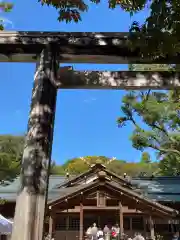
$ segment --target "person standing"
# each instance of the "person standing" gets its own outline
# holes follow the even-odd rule
[[[145,238],[140,234],[142,233],[135,233],[135,238],[134,236],[133,240],[145,240]]]
[[[117,234],[115,226],[112,226],[111,231],[111,238],[112,240],[116,240],[117,238]]]
[[[86,233],[87,239],[90,240],[92,239],[92,234],[91,233],[92,227],[91,226],[87,229]]]
[[[101,228],[99,228],[97,232],[97,239],[100,240],[104,240],[104,234]]]
[[[110,230],[108,226],[106,224],[103,230],[105,240],[109,240],[110,238]]]
[[[94,224],[93,222],[93,225],[91,229],[92,240],[97,240],[97,235],[98,229],[95,222]]]
[[[116,225],[112,227],[112,238],[115,239],[119,239],[120,235],[120,229],[117,223]]]

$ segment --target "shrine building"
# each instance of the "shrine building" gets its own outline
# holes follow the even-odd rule
[[[140,177],[131,179],[119,176],[110,171],[103,164],[95,164],[86,172],[74,177],[68,176],[58,176],[56,175],[50,176],[48,196],[48,207],[46,213],[48,221],[46,221],[45,229],[54,239],[69,240],[83,240],[88,227],[95,223],[102,228],[106,225],[112,226],[118,224],[120,228],[120,233],[133,237],[135,232],[140,232],[144,236],[154,240],[156,234],[162,235],[166,237],[172,236],[172,232],[179,231],[180,188],[179,182],[180,177]],[[15,203],[19,185],[19,177],[9,185],[0,187],[0,198],[5,200],[6,202],[0,206],[0,213],[4,216],[10,218],[14,218]]]

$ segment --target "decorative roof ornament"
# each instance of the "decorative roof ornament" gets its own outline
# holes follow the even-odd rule
[[[116,161],[116,157],[112,157],[111,160],[110,158],[106,164],[107,165],[114,161],[115,159]]]
[[[92,168],[97,165],[101,165],[105,167],[115,160],[116,160],[116,157],[113,157],[110,159],[105,163],[103,163],[103,162],[99,157],[97,160],[95,164],[90,164],[86,158],[82,157],[80,157],[81,160],[91,168]]]
[[[124,179],[128,182],[132,182],[131,181],[130,175],[129,177],[125,172],[123,175]]]
[[[66,178],[69,178],[70,177],[69,172],[66,172]]]
[[[98,174],[98,178],[103,179],[105,179],[107,175],[105,171],[99,171]]]
[[[84,157],[80,157],[81,160],[90,167],[91,167],[91,165]]]

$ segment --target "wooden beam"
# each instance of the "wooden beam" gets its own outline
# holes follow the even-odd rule
[[[79,240],[83,240],[84,228],[83,224],[84,225],[83,223],[84,221],[83,218],[84,220],[83,208],[83,204],[84,203],[80,202],[80,227],[79,232],[80,230],[79,236]]]
[[[70,222],[70,218],[69,218],[69,211],[68,211],[68,208],[67,208],[66,214],[67,213],[67,216],[66,216],[66,233],[65,233],[65,240],[68,240],[69,222]],[[68,205],[68,204],[67,204]],[[68,206],[67,207],[68,207]]]
[[[133,51],[129,49],[129,33],[113,33],[99,32],[93,33],[89,32],[79,32],[81,33],[73,32],[26,32],[20,31],[12,32],[0,31],[0,62],[36,62],[37,57],[43,49],[45,44],[48,44],[53,42],[58,44],[56,49],[59,57],[58,60],[62,62],[81,63],[113,63],[117,64],[122,63],[152,63],[152,60],[143,58],[139,53],[139,49],[138,48]],[[158,59],[153,63],[175,63],[179,60],[177,56],[175,56],[169,59]]]
[[[129,217],[130,225],[130,231],[134,230],[132,228],[132,216]]]
[[[150,238],[153,240],[155,239],[154,224],[154,223],[153,219],[151,215],[149,215],[149,219],[150,231]]]
[[[83,206],[83,209],[86,210],[98,211],[101,210],[111,211],[113,210],[118,211],[119,207],[120,206],[111,206],[113,207],[109,206],[102,207],[98,206],[99,207],[95,206]],[[139,214],[143,214],[143,212],[138,210],[132,209],[128,209],[123,207],[123,213],[126,214],[135,214],[135,213]],[[68,209],[68,212],[71,213],[79,213],[80,211],[81,210],[77,207],[73,208],[75,209]],[[57,208],[56,211],[58,213],[67,213],[67,210],[61,210]]]
[[[54,231],[54,223],[55,225],[54,220],[54,213],[53,215],[52,211],[50,211],[49,220],[49,235],[50,239],[52,239]]]
[[[146,225],[147,219],[146,221],[147,217],[146,215],[141,216],[143,217],[143,228],[145,239],[147,236],[147,229]]]
[[[98,189],[99,191],[99,187],[100,185],[102,190],[107,190],[109,195],[116,196],[116,199],[117,198],[124,196],[122,200],[126,206],[129,202],[129,199],[133,200],[134,202],[139,201],[139,204],[137,204],[139,210],[144,212],[145,211],[151,211],[153,215],[170,218],[177,216],[179,212],[176,210],[170,208],[162,207],[162,205],[152,201],[147,201],[149,200],[140,195],[136,195],[136,197],[131,191],[124,188],[120,188],[114,185],[107,181],[106,183],[97,181],[89,185],[88,187],[86,186],[74,192],[60,198],[58,198],[54,200],[49,201],[49,205],[53,206],[55,208],[61,206],[61,209],[64,210],[66,209],[64,204],[65,200],[68,197],[70,199],[76,199],[76,202],[72,202],[72,200],[71,201],[71,208],[77,204],[78,198],[80,198],[81,191],[83,191],[83,194],[87,196],[93,192]],[[151,209],[154,208],[154,210]]]
[[[40,60],[35,73],[34,80],[34,84],[32,92],[32,97],[31,108],[29,116],[28,128],[23,155],[20,182],[21,189],[17,197],[13,229],[11,240],[42,240],[43,236],[44,220],[44,216],[47,198],[47,193],[49,176],[49,172],[51,161],[51,153],[53,137],[53,130],[55,114],[56,100],[57,90],[54,81],[57,70],[57,66],[54,52],[50,45],[46,47],[40,55]]]
[[[120,237],[122,237],[124,233],[124,229],[123,216],[123,207],[121,202],[119,200],[119,217],[120,231]]]
[[[106,206],[106,197],[104,192],[102,191],[97,191],[97,195],[96,197],[97,203],[97,207],[99,208],[103,208],[101,207],[105,208]]]
[[[67,200],[67,205],[66,214],[67,212],[66,221],[66,231],[70,230],[69,229],[69,219],[70,221],[69,215],[68,202]]]
[[[126,89],[128,90],[131,89],[167,89],[180,88],[180,73],[170,72],[145,72],[147,71],[142,72],[122,71],[74,71],[66,66],[65,68],[60,68],[59,72],[58,83],[58,88],[67,89]]]

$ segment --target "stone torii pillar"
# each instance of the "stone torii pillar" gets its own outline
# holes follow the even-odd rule
[[[43,236],[43,227],[48,185],[49,172],[51,161],[51,153],[53,137],[53,131],[55,115],[56,101],[57,91],[56,82],[56,78],[58,67],[58,63],[56,60],[55,46],[51,45],[47,45],[41,52],[39,62],[37,66],[34,78],[34,84],[32,92],[32,100],[28,124],[28,129],[24,149],[20,179],[21,187],[17,197],[13,230],[11,240],[42,240]]]

